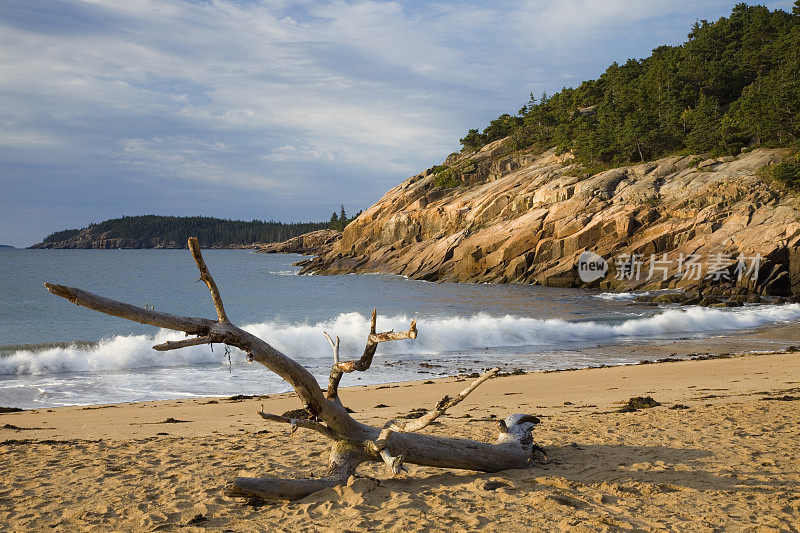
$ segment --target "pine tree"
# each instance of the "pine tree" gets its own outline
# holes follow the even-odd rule
[[[719,122],[721,115],[719,105],[716,99],[712,97],[707,97],[702,94],[695,108],[689,111],[687,122],[689,126],[689,132],[686,137],[686,145],[689,150],[695,153],[700,153],[708,151],[716,147],[719,141]]]

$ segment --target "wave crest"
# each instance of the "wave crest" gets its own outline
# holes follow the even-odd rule
[[[384,343],[379,350],[386,354],[403,354],[408,356],[512,347],[530,347],[532,352],[595,345],[639,338],[668,338],[741,330],[800,319],[800,303],[727,309],[693,307],[667,310],[651,316],[611,321],[570,321],[562,319],[539,319],[509,315],[497,317],[481,314],[465,317],[445,317],[424,319],[418,324],[419,336],[415,341]],[[221,348],[213,352],[206,346],[195,346],[164,353],[152,351],[153,344],[184,338],[183,334],[160,329],[155,335],[120,335],[89,346],[68,346],[18,350],[0,359],[0,374],[57,374],[229,363]],[[309,366],[328,365],[330,358],[330,348],[323,336],[323,331],[340,336],[343,358],[357,356],[362,350],[369,327],[369,318],[359,313],[344,313],[331,320],[313,324],[272,322],[245,325],[244,329],[266,340],[279,350]],[[411,317],[400,315],[391,317],[379,317],[379,330],[406,330]],[[241,364],[242,358],[234,356],[234,364]]]

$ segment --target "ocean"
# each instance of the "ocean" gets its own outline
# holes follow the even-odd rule
[[[611,350],[615,355],[586,354],[584,349],[603,345],[705,337],[800,320],[800,304],[751,306],[727,309],[657,307],[634,303],[635,294],[614,294],[583,290],[521,285],[458,284],[431,283],[387,275],[299,276],[299,268],[291,265],[302,256],[256,254],[246,250],[206,250],[203,255],[219,287],[230,319],[309,368],[325,384],[333,357],[322,331],[341,338],[342,359],[357,359],[364,347],[372,308],[378,309],[378,330],[406,330],[412,318],[418,320],[418,339],[380,344],[372,367],[366,372],[345,375],[341,385],[385,383],[475,372],[497,365],[506,370],[544,370],[630,363],[642,357],[625,357],[624,350]],[[30,408],[244,394],[265,394],[290,390],[287,383],[261,366],[248,364],[240,351],[219,345],[192,347],[164,353],[151,350],[153,344],[185,338],[183,333],[160,330],[87,310],[47,293],[44,281],[79,287],[101,295],[171,313],[215,318],[214,308],[205,285],[197,282],[198,274],[188,250],[34,250],[0,249],[0,405]]]

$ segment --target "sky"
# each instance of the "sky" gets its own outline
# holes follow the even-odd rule
[[[374,204],[388,189],[460,149],[458,141],[470,128],[483,129],[491,119],[505,112],[514,114],[533,94],[550,93],[600,75],[611,62],[646,57],[657,45],[683,43],[693,21],[727,16],[735,1],[636,0],[364,1],[124,0],[1,0],[0,5],[0,245],[29,246],[52,232],[126,215],[152,214],[291,221],[327,220],[343,204],[349,214]],[[765,2],[769,8],[791,10],[792,0]]]

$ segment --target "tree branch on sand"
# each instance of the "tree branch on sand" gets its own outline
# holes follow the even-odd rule
[[[327,390],[323,391],[316,380],[308,370],[261,339],[239,328],[228,320],[219,291],[203,259],[197,239],[189,238],[189,248],[205,283],[210,289],[218,320],[174,315],[140,307],[99,296],[77,288],[45,283],[47,290],[76,304],[102,313],[150,325],[184,332],[195,337],[181,341],[172,341],[154,346],[155,350],[164,351],[205,343],[221,343],[238,348],[247,354],[248,360],[258,362],[288,381],[311,415],[311,419],[299,419],[262,412],[257,413],[265,420],[289,424],[293,432],[298,428],[316,431],[333,441],[327,476],[315,479],[236,478],[229,487],[232,494],[269,499],[299,499],[322,489],[347,483],[360,463],[371,461],[384,462],[393,475],[400,473],[404,463],[428,466],[490,472],[526,467],[539,457],[540,449],[535,445],[531,432],[539,419],[525,414],[511,415],[501,422],[499,434],[495,443],[417,433],[462,400],[482,383],[496,375],[498,369],[493,369],[480,377],[453,399],[446,396],[430,411],[416,420],[400,422],[392,419],[381,428],[364,424],[351,417],[338,397],[338,387],[343,373],[368,370],[380,342],[417,338],[416,323],[412,322],[408,331],[378,333],[376,329],[377,313],[373,311],[366,347],[360,360],[340,362],[338,336],[335,342],[325,333],[333,349],[334,359]]]

